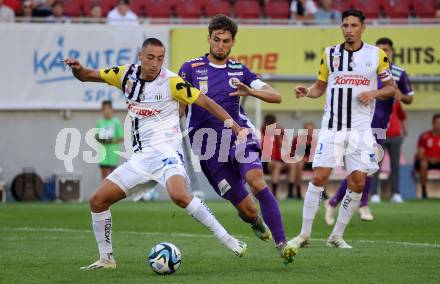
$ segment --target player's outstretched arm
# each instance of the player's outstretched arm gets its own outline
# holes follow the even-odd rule
[[[310,88],[300,85],[295,88],[295,92],[296,98],[308,97],[312,98],[316,98],[321,97],[324,93],[327,87],[327,83],[323,81],[319,80],[317,80]]]
[[[242,129],[231,117],[223,108],[214,101],[207,96],[203,94],[200,94],[196,100],[193,102],[197,105],[207,110],[218,119],[223,122],[227,120],[231,122],[232,122],[232,129],[237,136]]]
[[[67,58],[63,60],[63,62],[70,67],[71,67],[73,75],[79,80],[83,82],[104,82],[104,81],[101,77],[99,70],[92,69],[86,68],[80,64],[78,60],[71,58]]]
[[[396,89],[395,82],[391,79],[384,82],[383,83],[383,87],[380,89],[375,90],[359,94],[358,98],[361,103],[365,105],[368,105],[372,100],[376,99],[385,100],[391,98],[395,95]]]
[[[282,99],[280,93],[267,84],[265,85],[260,89],[256,89],[252,88],[241,82],[237,80],[233,82],[236,87],[237,87],[237,91],[229,94],[231,96],[252,96],[262,100],[269,103],[281,103]]]

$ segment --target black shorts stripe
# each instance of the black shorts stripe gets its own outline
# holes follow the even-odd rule
[[[133,139],[132,144],[134,152],[138,152],[138,151],[142,150],[142,145],[140,140],[139,127],[139,120],[138,118],[134,118],[134,119],[132,122],[132,129]]]
[[[344,89],[340,88],[338,90],[338,110],[337,117],[338,115],[337,127],[337,131],[343,130],[342,129],[342,118],[343,100],[343,90]]]
[[[351,124],[352,106],[352,88],[348,88],[347,93],[347,128],[349,129],[351,128]]]
[[[340,55],[340,59],[339,64],[338,71],[343,71],[344,69],[344,55],[345,51],[344,48],[344,44],[341,44],[339,50]]]
[[[330,108],[330,116],[328,124],[328,129],[332,129],[333,127],[333,121],[334,111],[333,107],[334,97],[334,88],[332,88],[331,91]]]
[[[134,69],[135,67],[133,63],[132,65],[130,65],[129,69],[126,73],[123,79],[122,86],[121,84],[122,90],[125,94],[125,87],[129,76],[134,72]]]
[[[330,55],[330,71],[333,72],[334,72],[333,62],[333,58],[334,48],[330,48],[329,57]]]

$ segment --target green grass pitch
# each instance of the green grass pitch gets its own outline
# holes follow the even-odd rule
[[[346,231],[345,240],[355,248],[348,250],[326,248],[324,240],[333,229],[323,222],[323,205],[315,221],[311,246],[301,250],[293,263],[284,268],[272,241],[266,244],[255,237],[247,224],[243,223],[230,205],[224,202],[206,202],[229,232],[248,243],[248,254],[243,258],[239,258],[219,244],[209,232],[184,212],[170,202],[142,203],[121,202],[112,207],[114,252],[118,267],[114,270],[80,271],[79,267],[95,262],[98,254],[91,228],[88,204],[32,203],[28,204],[18,203],[0,204],[0,283],[304,283],[440,283],[440,201],[410,201],[403,204],[384,203],[372,206],[375,220],[369,223],[361,222],[357,214]],[[147,253],[153,245],[163,241],[174,243],[182,251],[182,265],[175,275],[161,276],[154,274],[146,264]],[[281,202],[284,223],[288,239],[299,233],[302,210],[302,201]]]

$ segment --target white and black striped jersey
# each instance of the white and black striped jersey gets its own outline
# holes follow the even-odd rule
[[[362,43],[362,45],[357,51],[350,51],[345,49],[343,44],[327,47],[323,53],[319,70],[318,79],[327,83],[327,93],[325,111],[322,122],[322,128],[339,131],[349,129],[364,130],[370,128],[372,117],[374,113],[375,101],[366,106],[360,103],[357,97],[361,93],[374,90],[378,88],[378,78],[384,82],[393,78],[389,69],[389,61],[384,51],[373,45]]]
[[[107,83],[118,88],[123,91],[125,96],[129,114],[132,121],[132,140],[134,152],[144,152],[152,149],[156,149],[166,144],[180,144],[182,140],[181,131],[179,121],[179,101],[187,104],[191,104],[198,98],[200,91],[184,81],[181,77],[165,68],[162,68],[158,76],[151,81],[147,81],[140,78],[141,70],[141,65],[132,64],[131,65],[117,66],[112,68],[100,70],[101,78]]]

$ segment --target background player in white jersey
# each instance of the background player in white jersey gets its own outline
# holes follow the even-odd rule
[[[216,219],[204,203],[196,197],[192,197],[186,190],[188,179],[184,165],[182,151],[182,137],[179,125],[179,101],[188,104],[193,103],[206,109],[221,121],[230,120],[234,133],[238,134],[241,128],[227,113],[223,108],[191,86],[177,75],[162,67],[165,53],[165,49],[161,41],[153,37],[144,41],[139,55],[140,65],[133,64],[124,66],[119,66],[108,69],[94,70],[83,67],[76,59],[68,58],[63,61],[70,66],[75,77],[82,81],[105,82],[122,90],[125,96],[132,122],[133,147],[134,153],[130,160],[120,166],[102,182],[100,187],[90,200],[94,233],[98,244],[100,260],[82,269],[116,268],[116,264],[113,255],[111,235],[112,220],[109,207],[116,202],[130,195],[135,194],[152,187],[158,183],[167,188],[170,198],[180,207],[214,233],[221,243],[240,257],[245,253],[246,245],[230,235]]]
[[[349,174],[347,191],[341,204],[338,218],[333,231],[327,241],[328,246],[343,248],[352,248],[342,238],[345,228],[359,204],[362,194],[367,174],[372,174],[377,170],[378,166],[373,146],[374,140],[371,128],[371,121],[375,105],[375,99],[386,99],[393,96],[395,88],[389,68],[389,61],[384,52],[377,47],[362,42],[362,35],[365,29],[365,17],[360,10],[348,10],[343,13],[341,29],[346,42],[339,45],[327,47],[324,52],[321,60],[318,79],[312,87],[296,86],[295,91],[297,98],[305,97],[318,98],[326,91],[327,95],[325,111],[318,143],[313,162],[313,175],[304,200],[302,229],[300,235],[288,242],[297,248],[304,246],[309,243],[314,218],[319,208],[322,192],[334,167],[343,165]],[[383,88],[377,90],[377,82],[378,78],[383,82]]]

